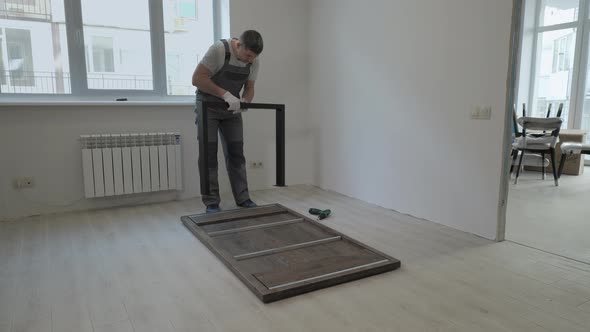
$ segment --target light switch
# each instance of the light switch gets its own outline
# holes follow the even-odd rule
[[[474,120],[487,120],[491,119],[491,106],[484,106],[476,105],[478,106],[473,106],[471,110],[471,119]]]

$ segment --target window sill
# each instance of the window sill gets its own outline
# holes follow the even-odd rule
[[[9,107],[32,106],[36,107],[51,106],[111,106],[115,107],[138,106],[194,106],[195,104],[194,100],[185,99],[187,100],[178,99],[180,100],[131,100],[125,101],[103,100],[30,100],[26,101],[22,100],[0,100],[0,107]]]

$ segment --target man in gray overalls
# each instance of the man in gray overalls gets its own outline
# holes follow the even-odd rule
[[[196,100],[197,124],[198,129],[198,112],[202,112],[202,101],[224,101],[230,106],[226,109],[208,109],[208,157],[209,179],[200,179],[200,181],[209,181],[210,189],[209,195],[203,195],[202,200],[207,208],[207,214],[221,211],[219,206],[220,200],[218,179],[217,144],[219,131],[224,152],[226,165],[234,198],[237,205],[243,207],[255,207],[256,205],[250,198],[248,189],[245,160],[243,152],[243,126],[240,106],[240,102],[251,102],[254,96],[254,84],[257,76],[259,64],[257,57],[263,50],[263,41],[261,36],[257,31],[249,30],[243,33],[239,39],[222,40],[212,45],[198,65],[193,75],[192,84],[198,88]],[[240,92],[244,91],[240,100]]]

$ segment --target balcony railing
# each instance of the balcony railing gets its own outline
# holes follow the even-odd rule
[[[71,89],[70,74],[66,72],[61,73],[51,72],[27,71],[0,71],[0,93],[33,94],[67,94],[71,93]]]
[[[52,9],[50,0],[0,0],[0,18],[13,19],[24,19],[50,21],[52,14]]]
[[[0,71],[0,93],[23,94],[71,94],[71,87],[70,72],[65,72],[61,73],[53,72],[29,71]],[[87,73],[88,88],[100,90],[153,90],[153,80],[151,75],[132,75],[104,73]],[[167,82],[169,95],[194,95],[195,89],[191,84],[181,84],[169,77]]]
[[[90,89],[124,90],[153,90],[153,80],[151,75],[130,75],[122,74],[100,73],[87,73],[88,87]]]

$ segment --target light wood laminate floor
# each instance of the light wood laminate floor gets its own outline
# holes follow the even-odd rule
[[[590,266],[570,261],[509,242],[495,243],[439,225],[407,216],[334,193],[309,186],[295,186],[255,192],[251,194],[257,203],[279,203],[305,214],[310,207],[331,208],[334,215],[323,221],[329,226],[401,260],[402,269],[266,305],[261,302],[181,224],[179,216],[203,211],[202,205],[196,200],[36,217],[0,224],[0,331],[82,332],[265,331],[569,331],[589,332],[590,323]],[[230,200],[225,198],[223,208],[231,208]]]

